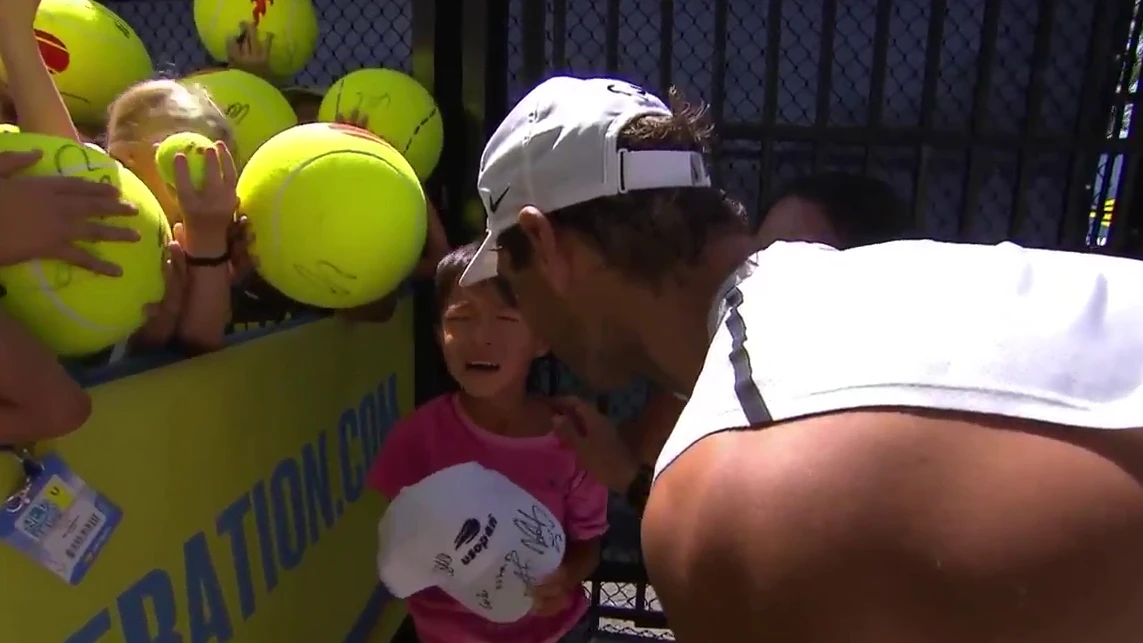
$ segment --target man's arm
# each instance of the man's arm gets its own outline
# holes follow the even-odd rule
[[[24,444],[59,437],[78,429],[87,419],[91,411],[91,402],[85,391],[69,376],[53,355],[22,327],[6,316],[0,314],[0,445]]]

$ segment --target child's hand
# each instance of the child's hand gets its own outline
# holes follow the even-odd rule
[[[0,153],[0,267],[37,258],[56,259],[104,275],[117,276],[122,273],[120,267],[101,259],[75,243],[81,241],[138,242],[139,234],[130,228],[114,226],[99,222],[101,217],[134,215],[136,207],[121,200],[117,190],[112,186],[71,177],[38,177],[16,176],[18,172],[34,165],[42,157],[40,152],[18,153]]]
[[[252,251],[255,236],[251,230],[246,216],[241,215],[231,225],[228,232],[228,237],[231,256],[230,260],[232,280],[237,281],[242,279],[258,266]]]
[[[242,22],[240,33],[234,38],[228,41],[227,46],[228,62],[232,67],[269,79],[270,73],[269,60],[274,34],[267,34],[264,38],[260,38],[256,25],[250,23]]]
[[[573,583],[564,566],[562,564],[552,573],[533,586],[532,591],[533,604],[532,613],[541,616],[550,616],[558,613],[569,605],[573,596],[573,591],[579,591],[578,584]]]
[[[550,401],[557,412],[553,419],[553,429],[561,443],[575,450],[578,464],[595,478],[610,488],[621,493],[625,491],[637,474],[639,464],[635,456],[624,442],[615,426],[589,403],[575,396],[561,396]]]
[[[201,188],[195,188],[190,175],[188,161],[184,153],[178,153],[174,160],[175,190],[187,229],[191,236],[205,235],[225,239],[232,223],[238,206],[238,199],[236,194],[237,172],[232,156],[224,143],[216,141],[215,146],[204,150],[204,174]]]
[[[163,298],[160,302],[149,304],[144,308],[147,319],[143,327],[134,334],[131,339],[132,345],[149,348],[160,348],[166,346],[175,335],[185,293],[187,271],[184,251],[177,242],[171,242],[168,246],[170,257],[163,266],[165,283],[165,290]]]
[[[340,123],[349,125],[363,129],[368,129],[369,119],[367,115],[359,112],[356,108],[347,114],[337,116],[337,122]]]

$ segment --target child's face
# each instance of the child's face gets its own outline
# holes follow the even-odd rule
[[[170,224],[181,222],[182,218],[177,200],[162,178],[155,161],[154,155],[156,144],[149,142],[133,142],[109,141],[109,152],[135,174],[153,193],[166,214]]]
[[[519,311],[506,303],[493,284],[486,282],[468,288],[454,287],[444,308],[440,330],[442,350],[449,372],[465,392],[477,398],[490,397],[525,384],[531,362],[546,352],[546,348],[535,336],[523,321]]]

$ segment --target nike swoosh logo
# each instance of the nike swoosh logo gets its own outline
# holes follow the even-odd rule
[[[510,185],[502,191],[499,196],[494,199],[490,200],[489,204],[491,213],[495,213],[498,209],[503,200],[510,189]]]

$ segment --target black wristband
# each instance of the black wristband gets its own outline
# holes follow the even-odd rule
[[[199,257],[188,255],[185,256],[187,266],[194,267],[215,267],[229,262],[231,258],[231,252],[229,248],[223,254],[213,257]]]
[[[626,490],[625,497],[627,501],[641,516],[645,507],[651,488],[653,480],[653,468],[642,463],[639,467],[633,480]]]

